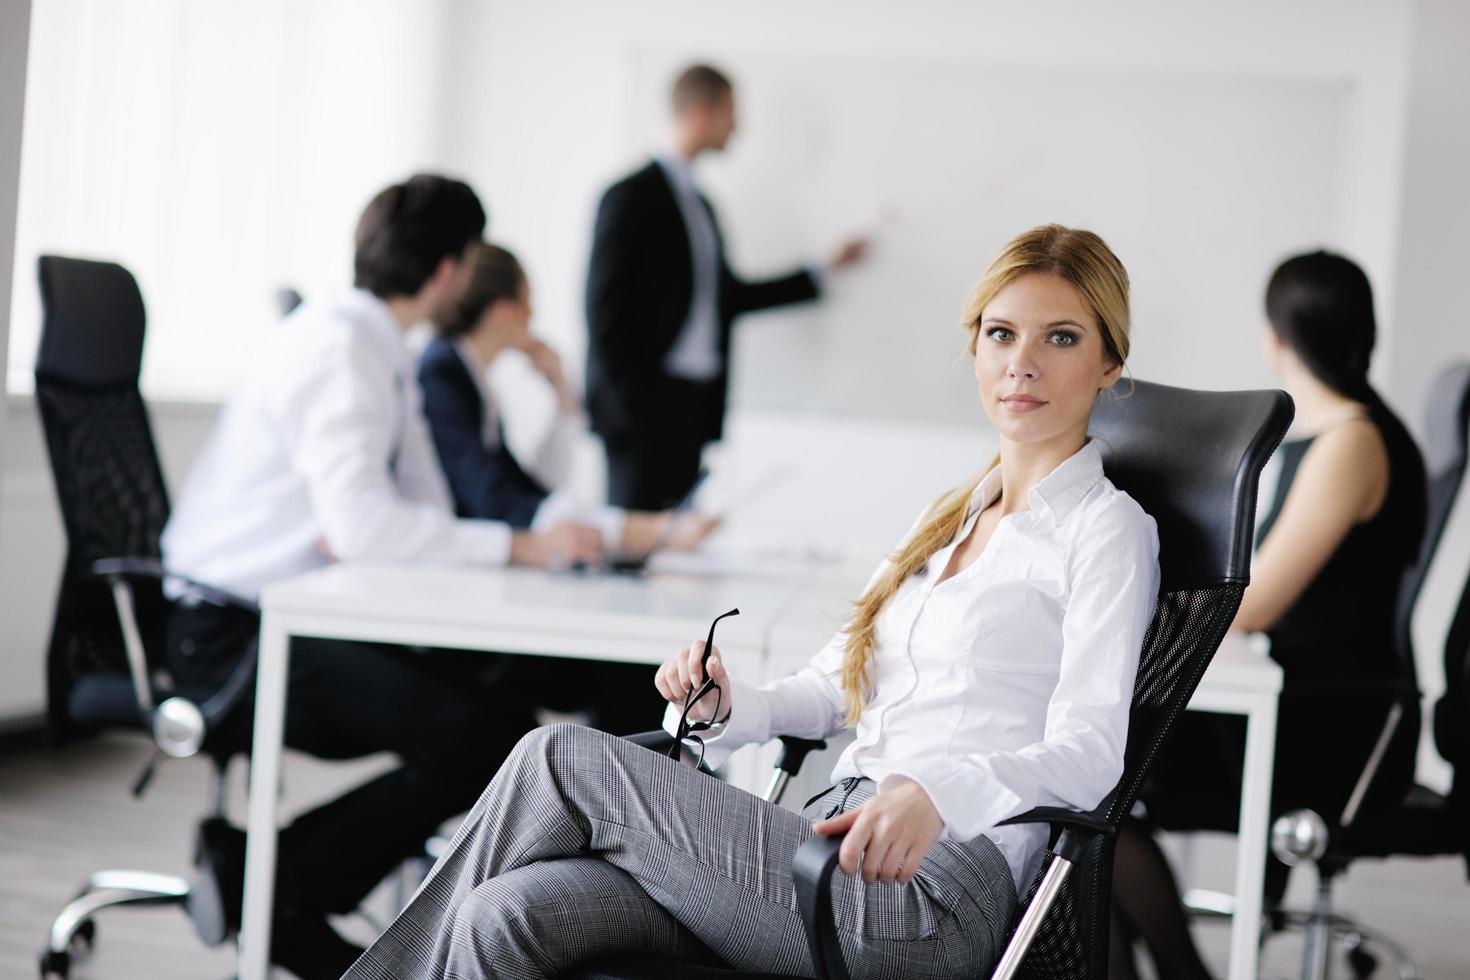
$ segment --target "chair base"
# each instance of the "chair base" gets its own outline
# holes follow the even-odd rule
[[[81,958],[90,953],[95,937],[94,915],[105,908],[127,906],[164,905],[184,906],[190,895],[189,883],[182,878],[142,871],[110,870],[94,873],[52,923],[47,949],[41,954],[41,976],[63,980],[68,975],[73,958]]]
[[[1329,913],[1325,917],[1319,912],[1276,908],[1267,910],[1263,913],[1265,927],[1262,932],[1262,945],[1274,935],[1297,931],[1310,938],[1314,928],[1324,933],[1326,943],[1340,943],[1345,953],[1350,974],[1356,980],[1371,977],[1379,965],[1379,958],[1374,952],[1385,953],[1399,980],[1418,980],[1419,974],[1406,949],[1395,941],[1365,928],[1350,917]],[[1200,889],[1191,889],[1183,896],[1186,910],[1192,918],[1204,920],[1232,917],[1234,909],[1234,899],[1230,894]]]

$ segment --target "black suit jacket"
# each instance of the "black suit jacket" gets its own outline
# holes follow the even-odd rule
[[[675,194],[661,165],[656,160],[610,187],[602,198],[596,218],[586,294],[589,339],[587,359],[587,405],[593,428],[611,447],[637,433],[660,432],[660,419],[681,410],[679,386],[670,383],[661,365],[688,317],[693,291],[693,262],[688,233]],[[710,215],[717,243],[719,348],[728,366],[732,322],[741,313],[817,298],[819,286],[805,269],[765,281],[739,279],[728,266],[717,220],[707,201],[701,198]],[[717,380],[717,406],[702,436],[708,441],[720,438],[729,373],[726,369]]]
[[[423,406],[439,461],[449,483],[458,516],[498,520],[519,528],[528,528],[542,502],[550,495],[547,489],[521,467],[507,447],[502,426],[498,448],[487,448],[483,436],[484,404],[475,381],[452,343],[442,338],[433,339],[419,360],[418,377],[423,396]]]

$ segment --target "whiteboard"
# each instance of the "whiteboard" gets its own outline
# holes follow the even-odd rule
[[[772,273],[823,255],[849,231],[872,231],[875,247],[869,262],[837,277],[824,303],[748,316],[736,333],[732,388],[735,406],[923,419],[974,420],[979,410],[958,319],[963,299],[996,249],[1025,228],[1052,221],[1094,229],[1106,239],[1129,269],[1133,284],[1134,347],[1129,367],[1134,377],[1205,388],[1274,386],[1259,354],[1263,284],[1277,261],[1293,251],[1330,244],[1339,232],[1344,132],[1354,90],[1345,82],[1262,77],[1011,70],[946,63],[908,63],[818,55],[795,57],[732,52],[712,59],[736,81],[739,130],[726,153],[700,159],[698,178],[720,214],[733,267],[744,276]],[[629,148],[657,145],[667,130],[667,88],[690,57],[685,51],[641,49],[632,52]]]

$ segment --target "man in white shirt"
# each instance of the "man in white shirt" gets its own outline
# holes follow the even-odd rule
[[[461,289],[463,254],[483,235],[486,214],[474,192],[462,182],[423,174],[381,191],[367,206],[356,232],[354,289],[304,306],[273,329],[244,385],[230,402],[185,486],[162,540],[169,570],[246,595],[256,595],[265,584],[342,558],[552,566],[601,560],[601,534],[594,528],[568,522],[540,531],[517,531],[500,522],[457,518],[423,419],[405,332]],[[450,817],[469,807],[521,733],[534,725],[524,700],[483,681],[492,659],[336,641],[299,641],[292,648],[285,742],[328,759],[394,751],[403,765],[298,819],[282,833],[273,959],[302,978],[339,977],[359,951],[334,933],[324,917],[354,909],[373,886]],[[208,688],[227,674],[255,633],[254,620],[185,596],[169,625],[170,664],[182,684]]]
[[[595,224],[586,292],[588,330],[587,405],[591,423],[608,450],[608,502],[628,509],[659,510],[673,505],[695,480],[703,445],[722,437],[733,321],[742,313],[817,299],[829,272],[860,260],[867,244],[858,238],[844,243],[824,267],[807,267],[765,280],[744,280],[730,269],[715,213],[696,185],[692,165],[699,155],[723,150],[735,129],[734,87],[723,73],[707,65],[695,65],[683,71],[672,89],[673,126],[670,149],[610,187],[601,198]]]

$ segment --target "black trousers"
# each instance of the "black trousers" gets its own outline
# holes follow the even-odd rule
[[[502,683],[510,657],[442,651],[425,653],[388,645],[297,638],[292,642],[284,736],[285,745],[325,759],[352,759],[387,750],[398,755],[401,765],[300,816],[280,833],[275,915],[343,913],[356,908],[367,894],[404,859],[416,853],[444,821],[470,808],[520,737],[535,724],[530,704]],[[228,673],[248,644],[255,642],[257,623],[249,614],[202,605],[173,611],[168,626],[168,651],[174,675],[183,688],[212,689]]]
[[[660,383],[660,409],[637,423],[636,430],[604,438],[608,463],[608,502],[614,506],[637,510],[656,511],[673,507],[687,492],[698,473],[703,446],[720,431],[724,409],[721,386],[716,383],[695,383],[666,378]]]

